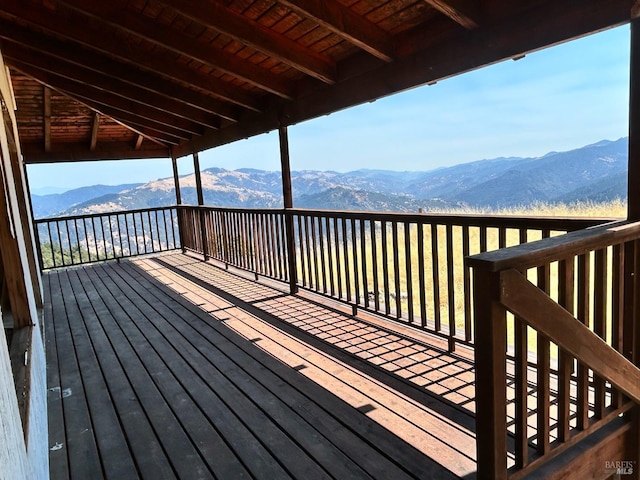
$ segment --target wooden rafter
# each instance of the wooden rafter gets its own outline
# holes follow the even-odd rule
[[[329,84],[335,83],[337,76],[336,65],[328,58],[300,45],[284,36],[277,34],[261,25],[233,12],[217,2],[211,2],[200,0],[171,0],[170,6],[192,21],[197,22],[232,38],[317,79]]]
[[[59,76],[80,84],[93,86],[125,99],[182,119],[195,122],[206,127],[217,128],[220,121],[219,117],[202,111],[193,107],[187,106],[174,99],[170,99],[137,86],[133,86],[118,79],[98,74],[83,67],[77,66],[58,58],[53,58],[44,53],[35,52],[24,47],[7,42],[3,49],[4,55],[10,64],[13,61],[22,63]]]
[[[51,150],[51,116],[52,112],[51,105],[51,89],[45,86],[43,88],[43,114],[44,136],[44,148],[47,153]]]
[[[90,143],[90,151],[95,151],[97,144],[99,130],[100,120],[100,115],[96,112],[94,112],[92,123]]]
[[[233,121],[237,120],[239,113],[238,108],[194,91],[174,83],[133,68],[128,65],[102,57],[93,54],[66,42],[62,42],[28,30],[0,18],[0,39],[4,39],[3,51],[10,51],[14,44],[31,49],[40,56],[46,56],[81,68],[88,69],[98,74],[136,86],[165,97],[160,103],[179,98],[182,106],[192,107]]]
[[[34,27],[45,30],[63,38],[73,41],[86,48],[92,49],[135,67],[141,67],[169,79],[185,83],[240,106],[256,111],[261,109],[260,102],[232,87],[229,83],[199,72],[175,62],[168,63],[163,55],[132,49],[130,44],[115,36],[96,35],[74,22],[62,17],[55,18],[43,8],[39,8],[19,2],[4,2],[0,7],[2,12]]]
[[[265,69],[245,61],[231,59],[208,45],[193,42],[193,39],[177,31],[165,30],[159,30],[154,22],[141,16],[137,16],[123,9],[115,11],[111,14],[105,14],[103,2],[91,0],[62,0],[61,3],[81,13],[89,16],[114,28],[142,38],[156,45],[223,71],[276,95],[286,98],[291,98],[292,86],[271,74]]]
[[[136,151],[140,150],[144,137],[143,135],[138,135],[136,140],[135,147],[134,147]]]
[[[394,56],[392,37],[384,30],[359,15],[336,0],[279,0],[279,3],[289,8],[303,17],[311,18],[315,22],[378,58],[387,62],[392,61]]]
[[[89,99],[83,99],[75,98],[74,100],[88,108],[94,111],[107,116],[116,122],[136,133],[142,135],[157,144],[165,148],[169,145],[177,145],[182,140],[186,140],[185,135],[181,133],[177,136],[164,132],[164,126],[140,118],[126,112],[122,112],[98,104]],[[59,91],[63,95],[68,96],[68,92]]]
[[[163,131],[179,133],[180,132],[199,135],[203,132],[202,128],[193,122],[181,119],[151,107],[146,106],[134,101],[126,99],[110,92],[105,91],[93,86],[74,81],[30,65],[25,64],[12,58],[12,66],[22,72],[55,89],[64,91],[72,97],[90,99],[99,104],[127,113],[134,112],[136,116],[156,123],[163,126]]]
[[[425,0],[427,3],[467,29],[477,28],[481,24],[479,20],[479,15],[478,0]]]
[[[97,160],[106,160],[110,159],[117,160],[151,158],[166,158],[171,154],[168,148],[160,146],[135,150],[130,142],[114,142],[110,144],[108,149],[101,148],[100,143],[94,152],[90,151],[85,142],[84,144],[79,144],[75,143],[56,147],[50,152],[45,152],[40,145],[28,143],[22,145],[22,151],[26,164],[40,164],[66,162],[73,162]]]

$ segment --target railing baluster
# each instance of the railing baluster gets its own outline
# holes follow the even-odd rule
[[[291,214],[292,222],[296,226],[298,246],[294,250],[296,257],[296,268],[299,269],[299,275],[297,275],[298,284],[303,287],[307,287],[306,266],[304,248],[305,243],[304,241],[302,225],[302,216],[299,214]]]
[[[336,217],[332,217],[332,226],[334,234],[334,242],[336,262],[337,284],[337,295],[339,299],[345,298],[346,294],[343,289],[342,270],[341,264],[342,262],[341,257],[341,253],[342,249],[340,247],[341,244],[340,239],[340,233]]]
[[[573,366],[573,359],[568,353],[559,348],[558,387],[558,397],[557,401],[558,415],[558,439],[562,442],[568,441],[570,437],[570,402],[571,378]],[[564,260],[559,263],[558,279],[559,283],[559,304],[565,308],[569,313],[574,313],[574,260],[573,257],[569,260]]]
[[[309,218],[311,229],[313,260],[314,281],[315,287],[315,291],[320,293],[320,284],[319,271],[318,256],[316,232],[316,217],[310,216]]]
[[[154,247],[153,226],[152,224],[150,211],[147,211],[147,216],[149,227],[149,234],[151,246],[151,252],[155,251],[154,250]],[[145,245],[145,253],[149,253],[147,251],[146,243],[146,236],[143,229],[143,237]],[[142,221],[144,227],[144,220],[143,222]]]
[[[80,235],[78,230],[78,226],[77,219],[74,220],[75,234],[75,240],[77,244],[78,248],[78,253],[80,261],[80,263],[83,263],[82,247],[81,249],[80,244]],[[74,251],[73,250],[71,243],[71,239],[70,237],[68,238],[69,244],[69,248],[70,252]],[[72,262],[73,264],[73,257],[71,253],[71,256]],[[63,265],[67,265],[66,264],[63,259]],[[89,262],[90,260],[90,255],[88,260]],[[64,260],[64,255],[63,258]]]
[[[447,285],[448,307],[448,314],[449,332],[448,345],[449,351],[455,351],[456,322],[456,307],[455,303],[456,295],[455,289],[454,264],[453,251],[454,247],[453,238],[453,227],[449,222],[446,226],[446,247],[447,269]]]
[[[392,234],[393,265],[395,298],[396,309],[396,313],[395,315],[396,319],[401,319],[402,315],[401,306],[400,275],[399,254],[398,225],[398,223],[394,221],[395,222],[391,222]]]
[[[327,215],[324,219],[325,226],[324,230],[326,238],[327,248],[327,257],[328,271],[330,290],[330,294],[333,298],[335,295],[335,283],[334,276],[335,272],[332,243],[332,234],[330,220]]]
[[[433,288],[434,310],[434,327],[436,332],[441,332],[441,315],[440,292],[440,279],[439,248],[438,225],[432,222],[431,227],[432,261],[432,276]]]
[[[352,286],[351,282],[350,273],[352,269],[349,259],[349,240],[347,235],[346,220],[343,216],[341,219],[342,239],[342,252],[344,264],[345,280],[346,298],[347,302],[352,302]]]
[[[487,250],[487,227],[485,226],[481,226],[480,229],[480,252],[486,252]]]
[[[359,306],[360,302],[360,290],[359,279],[358,256],[356,228],[356,220],[352,219],[350,220],[351,240],[352,268],[353,274],[354,296],[354,304]]]
[[[306,215],[303,218],[304,222],[305,236],[305,242],[307,258],[307,263],[309,284],[309,288],[317,291],[317,272],[315,272],[316,268],[315,264],[312,260],[312,248],[315,249],[314,236],[313,232],[311,229],[311,218]]]
[[[515,337],[514,352],[515,356],[514,365],[514,404],[515,410],[514,414],[515,428],[515,464],[517,468],[523,468],[528,462],[528,354],[528,337],[527,326],[524,321],[516,317],[514,320]]]
[[[413,276],[412,265],[413,259],[411,237],[411,224],[407,222],[403,223],[404,233],[404,244],[406,273],[407,297],[407,314],[409,323],[414,323],[413,287]]]
[[[590,277],[590,254],[585,254],[578,257],[578,319],[588,326],[590,311],[589,307]],[[588,369],[582,362],[578,362],[577,375],[577,423],[578,429],[583,430],[587,428],[589,424],[589,373]]]
[[[594,333],[606,341],[606,325],[607,303],[607,249],[600,249],[595,252],[594,283]],[[606,402],[605,380],[598,375],[594,375],[595,418],[605,418]]]
[[[385,314],[388,315],[390,314],[390,306],[389,273],[388,242],[387,235],[387,221],[382,219],[381,224],[381,241],[382,257],[383,281],[383,288],[385,308]]]
[[[424,329],[427,325],[427,310],[426,289],[425,266],[424,236],[425,235],[424,228],[424,224],[420,222],[417,225],[418,253],[418,264],[419,286],[420,312],[420,326]]]
[[[612,270],[613,268],[612,279],[612,345],[618,352],[623,353],[624,317],[624,285],[625,279],[624,275],[625,251],[623,245],[618,244],[613,246]],[[614,388],[612,394],[612,408],[619,408],[623,403],[623,397],[620,391]]]
[[[362,290],[365,308],[369,308],[368,285],[367,262],[366,247],[366,233],[365,220],[361,218],[359,223],[360,227],[360,251],[362,278]],[[370,244],[373,246],[373,239]]]
[[[374,306],[376,312],[380,311],[379,287],[378,278],[378,266],[377,249],[377,245],[376,224],[374,220],[370,220],[370,232],[372,253],[371,257],[372,261],[373,287],[374,291],[373,293],[374,297]]]
[[[470,274],[471,270],[469,266],[463,264],[463,288],[464,312],[464,323],[465,341],[470,342],[472,341],[472,317],[471,294],[471,276]],[[470,234],[468,225],[464,225],[462,228],[462,250],[463,259],[470,255]]]
[[[54,268],[58,266],[56,260],[56,253],[53,244],[53,240],[51,237],[51,223],[47,223],[47,229],[49,232],[49,243],[51,246],[51,258],[53,261],[53,266]],[[60,225],[58,222],[54,222],[58,230],[58,243],[60,246],[60,254],[62,254],[62,243],[60,240]]]
[[[537,339],[537,354],[536,358],[537,366],[537,440],[537,452],[541,455],[547,454],[550,449],[550,397],[551,393],[550,384],[550,342],[542,333],[538,332]],[[546,293],[549,293],[550,267],[546,263],[543,267],[538,268],[538,287]]]

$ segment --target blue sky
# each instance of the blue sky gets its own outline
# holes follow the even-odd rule
[[[628,92],[629,27],[625,26],[530,54],[518,61],[511,60],[389,97],[290,127],[289,132],[292,170],[311,169],[345,171],[367,168],[401,170],[425,170],[477,160],[505,156],[541,156],[548,152],[569,150],[604,139],[615,140],[628,134]],[[35,191],[44,187],[74,188],[83,185],[139,182],[172,176],[170,160],[136,161],[46,165],[30,165],[28,169],[31,189]],[[231,169],[246,167],[279,170],[279,156],[277,131],[200,153],[201,168],[220,167]],[[180,175],[192,172],[192,161],[190,157],[179,160]]]

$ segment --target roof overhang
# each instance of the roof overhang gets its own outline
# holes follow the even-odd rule
[[[304,121],[445,78],[628,22],[636,9],[632,0],[363,0],[355,3],[336,0],[235,0],[228,2],[209,0],[39,0],[9,1],[0,4],[0,49],[11,70],[18,109],[16,121],[26,163],[182,156]]]

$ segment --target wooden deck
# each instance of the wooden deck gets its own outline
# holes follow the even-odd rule
[[[436,342],[369,319],[361,319],[301,296],[292,296],[279,286],[252,281],[187,255],[175,254],[52,272],[45,274],[51,478],[146,478],[217,479],[256,478],[341,479],[475,478],[474,390],[472,362],[463,356],[447,354]]]

